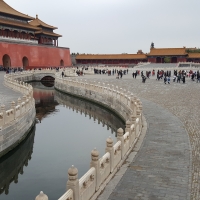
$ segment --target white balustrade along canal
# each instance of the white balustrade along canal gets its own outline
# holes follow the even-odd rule
[[[105,154],[99,159],[99,153],[96,148],[91,152],[91,156],[90,169],[78,180],[78,169],[73,166],[68,170],[67,190],[65,194],[58,199],[61,200],[95,200],[98,196],[118,170],[131,151],[135,144],[141,132],[142,126],[142,103],[128,91],[126,91],[120,88],[109,85],[105,85],[104,83],[89,82],[85,80],[80,80],[80,81],[67,78],[61,78],[60,75],[56,75],[55,82],[55,88],[60,91],[93,101],[106,107],[113,111],[126,121],[126,125],[125,134],[123,129],[119,128],[117,132],[117,142],[114,144],[113,140],[109,137],[106,142]]]
[[[36,116],[35,107],[35,101],[33,97],[33,90],[32,86],[20,81],[15,80],[12,75],[8,74],[4,76],[4,84],[8,87],[23,94],[23,98],[18,98],[17,102],[11,102],[11,107],[9,110],[5,110],[5,105],[1,105],[0,110],[0,156],[4,155],[6,153],[12,149],[22,140],[23,140],[26,135],[35,123],[35,114]]]

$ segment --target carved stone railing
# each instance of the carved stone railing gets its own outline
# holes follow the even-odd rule
[[[35,122],[35,114],[36,116],[35,107],[35,102],[33,96],[33,90],[32,86],[20,81],[15,80],[12,75],[8,74],[4,76],[4,84],[8,87],[23,94],[23,98],[18,98],[17,102],[11,102],[11,108],[7,110],[5,110],[5,105],[1,105],[0,112],[0,156],[4,155],[6,153],[12,149],[22,140],[23,140],[30,130],[34,124]]]
[[[60,76],[56,76],[55,83],[55,87],[57,90],[95,102],[108,108],[114,112],[126,121],[126,125],[125,134],[123,129],[119,128],[117,131],[117,142],[113,145],[113,140],[109,137],[106,142],[105,154],[99,159],[99,152],[95,149],[91,152],[91,156],[90,169],[78,180],[78,170],[73,165],[68,171],[67,191],[59,200],[95,200],[105,187],[121,166],[135,145],[141,132],[142,128],[142,104],[139,99],[135,97],[129,92],[121,88],[115,87],[111,85],[106,85],[103,83],[89,82],[85,80],[76,81],[78,80],[60,78]],[[36,199],[39,200],[40,198]]]
[[[185,69],[184,68],[188,67],[193,68],[191,67],[199,68],[200,67],[200,63],[190,62],[179,62],[177,65],[177,67],[181,68]]]

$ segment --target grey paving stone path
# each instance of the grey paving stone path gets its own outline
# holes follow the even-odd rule
[[[177,127],[181,127],[177,131],[179,134],[179,130],[183,130],[182,137],[176,138],[176,146],[182,148],[182,153],[185,149],[185,159],[183,163],[183,153],[178,154],[178,150],[172,152],[171,157],[166,144],[166,158],[168,154],[168,159],[163,161],[161,158],[165,153],[157,155],[158,150],[155,149],[155,157],[148,164],[152,163],[152,168],[159,171],[160,181],[167,189],[169,191],[166,195],[157,199],[189,199],[189,195],[186,197],[186,193],[190,192],[190,200],[200,200],[200,111],[199,113],[200,105],[200,83],[193,82],[188,77],[186,80],[186,84],[180,83],[174,83],[171,79],[171,83],[166,85],[162,81],[156,81],[156,77],[151,77],[147,79],[146,83],[142,83],[140,75],[136,80],[132,78],[130,70],[129,74],[120,79],[116,79],[115,76],[96,75],[81,77],[82,78],[88,79],[88,81],[100,81],[123,88],[130,91],[143,100],[145,116],[147,119],[148,124],[150,124],[150,119],[148,116],[148,112],[152,112],[149,105],[153,106],[155,110],[153,112],[160,112],[156,108],[161,106],[163,113],[160,118],[165,115],[166,119],[162,122],[158,120],[161,124],[160,125],[154,120],[152,125],[155,129],[155,137],[158,126],[160,130],[166,129],[169,137],[169,133],[175,131],[175,124],[169,121],[173,118],[177,123]],[[177,189],[178,185],[183,186],[183,182],[187,182],[189,188],[181,190],[185,197],[180,196],[178,190],[171,189],[171,175],[174,175],[174,179],[177,180]],[[180,170],[173,170],[175,164],[172,162],[176,162],[176,167],[182,169],[182,177],[175,176],[175,173],[180,173]],[[146,184],[146,180],[142,174],[142,170],[139,172],[135,170],[135,174],[141,174],[141,179],[144,185]],[[140,151],[144,154],[143,149],[148,148],[145,144],[148,144],[149,135],[147,133],[146,141]],[[170,137],[166,138],[164,137],[162,142],[168,143],[173,147],[172,142],[168,142],[174,138]],[[162,160],[163,164],[172,165],[168,170],[163,168],[160,164],[161,160]],[[152,147],[160,147],[158,142],[156,143],[152,142]],[[151,197],[141,197],[139,196],[134,199],[147,199]],[[161,181],[161,174],[168,185]],[[139,156],[134,161],[139,163]],[[188,167],[188,171],[184,168],[184,164]],[[153,194],[155,191],[159,194],[159,190],[154,189]],[[186,143],[186,137],[189,136],[189,139]],[[176,157],[176,161],[170,162]],[[144,168],[148,172],[150,172],[148,168]],[[191,178],[190,176],[189,169],[191,169]],[[185,143],[183,144],[183,138],[185,138]],[[156,199],[153,195],[151,199]],[[127,175],[127,180],[131,180],[130,179]],[[174,195],[173,198],[168,194]],[[154,179],[154,177],[150,177],[149,179]],[[129,187],[127,184],[123,187]],[[112,195],[109,198],[114,199]],[[171,124],[168,126],[164,123]],[[151,184],[149,184],[149,188],[151,188]],[[123,198],[120,199],[127,199],[127,197]],[[188,154],[192,157],[190,159]],[[128,189],[132,191],[132,188]],[[162,187],[160,189],[162,192]],[[189,177],[189,180],[186,178]]]
[[[5,86],[4,87],[3,81],[4,83],[4,78],[5,72],[0,72],[0,105],[4,104],[6,107],[6,109],[9,109],[11,106],[11,102],[13,101],[17,102],[17,100],[20,96],[21,99],[22,95],[22,94],[18,92],[16,92],[9,88]]]

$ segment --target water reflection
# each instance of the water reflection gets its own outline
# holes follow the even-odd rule
[[[13,150],[4,156],[0,159],[0,194],[4,193],[7,195],[9,192],[9,187],[12,182],[17,183],[18,183],[18,178],[19,174],[23,175],[23,169],[25,165],[27,168],[29,160],[31,160],[31,156],[33,152],[33,148],[35,132],[35,127],[34,127],[24,141],[18,146]]]
[[[92,117],[94,121],[98,120],[98,124],[102,123],[103,128],[106,124],[108,131],[110,127],[112,133],[114,132],[116,133],[118,128],[125,128],[125,125],[123,121],[115,115],[101,107],[97,105],[90,102],[73,97],[69,95],[67,95],[57,91],[55,91],[55,100],[60,104],[64,105],[68,108],[73,110],[82,115],[83,113],[85,116],[89,116],[90,120]]]
[[[58,108],[57,110],[56,107],[58,104],[56,100],[55,102],[54,95],[54,91],[55,93],[54,87],[47,87],[43,84],[39,82],[34,82],[30,84],[33,86],[34,90],[33,91],[33,96],[35,100],[36,114],[36,120],[41,123],[42,119],[48,117],[48,115],[54,114],[54,113],[58,112]],[[55,83],[49,82],[49,84],[53,84]]]
[[[58,112],[58,109],[56,109],[56,106],[60,104],[65,106],[70,109],[78,113],[83,114],[91,119],[92,117],[95,122],[97,120],[98,124],[102,124],[103,128],[106,124],[108,131],[110,127],[112,133],[117,131],[118,128],[125,128],[125,125],[123,121],[118,117],[112,113],[103,108],[102,107],[92,103],[85,100],[79,99],[75,97],[65,94],[62,93],[56,90],[54,90],[54,87],[48,88],[42,83],[38,82],[33,82],[32,85],[34,89],[33,95],[36,103],[36,116],[39,122],[41,123],[42,119],[48,117],[48,115]],[[49,82],[49,84],[54,84],[51,82]]]

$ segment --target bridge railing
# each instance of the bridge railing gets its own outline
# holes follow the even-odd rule
[[[76,167],[72,166],[68,171],[67,192],[58,200],[67,200],[71,198],[65,195],[73,191],[73,200],[93,200],[97,198],[97,197],[115,174],[121,166],[128,155],[131,151],[137,141],[142,129],[142,104],[140,100],[133,96],[130,92],[114,86],[103,83],[91,81],[60,78],[60,76],[56,76],[55,81],[55,88],[66,93],[68,93],[97,102],[109,108],[117,113],[126,121],[126,125],[125,134],[123,129],[119,128],[117,131],[117,141],[115,144],[111,138],[107,138],[106,143],[105,154],[99,159],[99,153],[96,149],[92,150],[91,155],[90,169],[78,180],[78,171]]]

